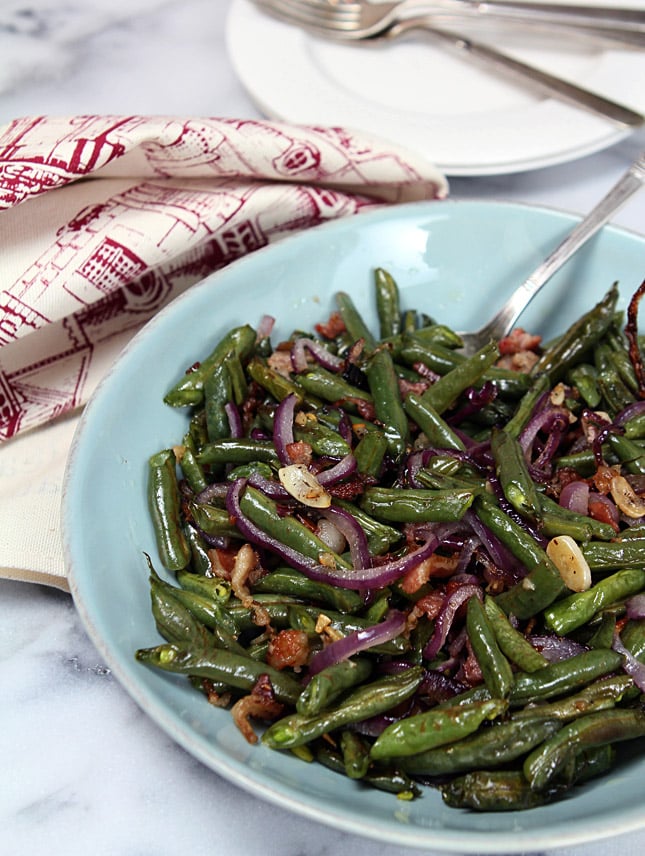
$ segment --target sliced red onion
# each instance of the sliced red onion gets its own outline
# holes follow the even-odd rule
[[[283,501],[290,501],[292,498],[281,484],[276,481],[267,478],[258,472],[254,472],[249,476],[248,481],[249,485],[258,489],[267,496],[272,499]]]
[[[240,438],[244,436],[244,430],[240,413],[234,402],[227,402],[224,409],[228,419],[232,439],[233,438]]]
[[[333,485],[352,474],[357,470],[357,460],[351,452],[345,456],[336,464],[328,469],[322,470],[316,474],[317,481],[325,487]]]
[[[590,516],[595,517],[593,510],[593,505],[596,504],[602,505],[607,514],[608,519],[613,523],[614,526],[617,530],[620,519],[620,513],[614,502],[606,495],[593,492],[589,496],[589,502],[588,504]]]
[[[585,646],[566,637],[561,637],[554,635],[535,635],[530,637],[528,641],[550,662],[559,662],[570,658],[588,650]]]
[[[282,543],[265,532],[250,520],[243,512],[240,505],[240,499],[247,483],[247,479],[238,479],[232,483],[227,496],[227,508],[239,531],[247,540],[272,552],[284,559],[292,567],[301,571],[311,579],[332,584],[342,588],[360,589],[381,588],[398,579],[433,553],[439,543],[432,534],[420,547],[403,557],[372,568],[357,568],[353,569],[329,568]]]
[[[256,331],[258,340],[265,339],[271,335],[275,324],[275,318],[269,315],[263,315],[261,318]]]
[[[627,422],[632,419],[645,413],[645,401],[640,400],[630,404],[617,414],[614,420],[615,425],[623,426]]]
[[[332,665],[345,660],[361,651],[383,644],[399,636],[406,627],[406,614],[397,610],[391,610],[383,621],[371,627],[351,632],[343,638],[333,642],[312,656],[307,673],[311,676]]]
[[[638,660],[624,644],[621,639],[619,634],[615,632],[612,643],[612,648],[624,657],[623,669],[632,679],[641,692],[645,692],[645,664]]]
[[[559,500],[559,504],[563,507],[569,510],[581,514],[588,515],[589,485],[585,482],[577,480],[571,482],[564,486],[561,492]]]
[[[352,423],[347,413],[343,410],[339,409],[341,416],[338,425],[338,433],[347,444],[351,446],[353,439]]]
[[[293,392],[283,399],[277,407],[275,413],[273,435],[274,445],[280,461],[283,465],[288,465],[294,463],[288,453],[288,446],[294,443],[294,430],[293,426],[295,410],[298,401],[297,397]]]
[[[363,569],[371,567],[372,563],[366,534],[354,516],[347,510],[332,506],[322,510],[321,515],[336,526],[346,540],[349,547],[353,567]]]
[[[425,647],[423,653],[424,659],[433,660],[444,645],[458,609],[472,597],[482,598],[481,587],[470,584],[466,584],[458,588],[446,597],[441,611],[436,619],[433,635]]]
[[[486,549],[494,564],[499,568],[509,573],[514,574],[518,573],[518,562],[513,555],[495,535],[482,523],[474,512],[469,509],[464,516],[464,518],[478,537]]]
[[[628,617],[633,620],[645,619],[645,593],[640,593],[629,598],[626,602],[626,613]]]
[[[195,501],[200,504],[208,504],[215,500],[225,500],[231,484],[225,482],[217,483],[214,482],[205,488],[195,496]]]
[[[296,373],[300,373],[307,370],[308,366],[307,355],[307,351],[322,366],[329,370],[337,372],[341,370],[344,364],[344,360],[333,354],[321,343],[314,340],[303,337],[295,340],[292,346],[291,353],[291,360],[293,368]]]

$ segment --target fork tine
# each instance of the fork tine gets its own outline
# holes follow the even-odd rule
[[[304,26],[321,28],[327,30],[351,30],[360,27],[360,6],[354,3],[350,4],[333,5],[325,0],[256,0],[256,3],[267,11],[292,22],[298,23]]]

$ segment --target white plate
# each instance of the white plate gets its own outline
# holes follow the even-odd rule
[[[404,41],[367,47],[324,41],[266,15],[248,0],[233,0],[227,27],[228,52],[237,74],[261,111],[271,118],[306,124],[344,125],[371,132],[422,152],[448,175],[457,176],[510,173],[565,162],[610,146],[630,133],[606,119],[528,92],[525,87],[492,73],[417,36]],[[564,51],[561,42],[532,40],[530,47],[507,36],[496,45],[514,56],[562,76],[635,109],[645,113],[645,51],[613,50],[574,43]],[[621,5],[643,8],[643,1],[621,0]]]

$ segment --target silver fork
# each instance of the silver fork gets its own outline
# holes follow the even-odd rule
[[[514,2],[510,0],[415,0],[401,0],[378,2],[370,0],[255,0],[262,6],[285,14],[305,26],[333,29],[340,38],[343,34],[349,38],[368,38],[380,35],[389,27],[411,14],[427,16],[432,15],[477,20],[492,19],[559,26],[588,27],[601,32],[605,29],[617,36],[621,33],[629,35],[645,32],[645,11],[626,8],[572,5],[564,3],[548,4],[541,2]]]
[[[332,2],[328,0],[255,0],[256,5],[284,21],[304,27],[316,35],[342,41],[369,41],[379,39],[395,39],[417,29],[461,54],[497,71],[502,71],[515,82],[519,79],[534,90],[560,99],[574,106],[602,116],[624,127],[637,128],[645,123],[645,116],[623,105],[517,59],[496,49],[436,25],[436,17],[432,15],[407,18],[398,16],[404,6],[400,3]]]
[[[607,223],[618,210],[645,182],[645,153],[644,151],[614,186],[603,198],[547,257],[539,266],[515,291],[496,315],[478,331],[461,334],[463,341],[463,353],[470,355],[492,340],[496,341],[508,334],[521,314],[535,296],[552,277],[573,255],[580,248]]]

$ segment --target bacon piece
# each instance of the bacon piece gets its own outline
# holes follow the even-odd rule
[[[325,338],[330,339],[334,339],[346,330],[345,324],[339,312],[335,311],[330,316],[327,322],[322,322],[315,325],[315,328],[318,333]]]
[[[276,634],[269,643],[267,658],[267,664],[280,671],[287,667],[298,669],[307,663],[310,653],[308,636],[306,632],[293,629],[285,629]]]
[[[286,449],[287,453],[293,464],[303,464],[307,467],[312,462],[313,452],[311,445],[303,441],[295,441],[297,442],[287,444]]]
[[[243,697],[236,702],[231,709],[231,714],[236,725],[248,742],[252,744],[257,743],[258,738],[249,720],[250,717],[267,721],[276,719],[283,713],[284,705],[275,699],[271,682],[267,675],[261,675],[249,695]]]
[[[506,336],[499,340],[498,346],[501,355],[513,355],[525,351],[535,351],[541,344],[541,336],[528,333],[521,328],[515,328]]]

